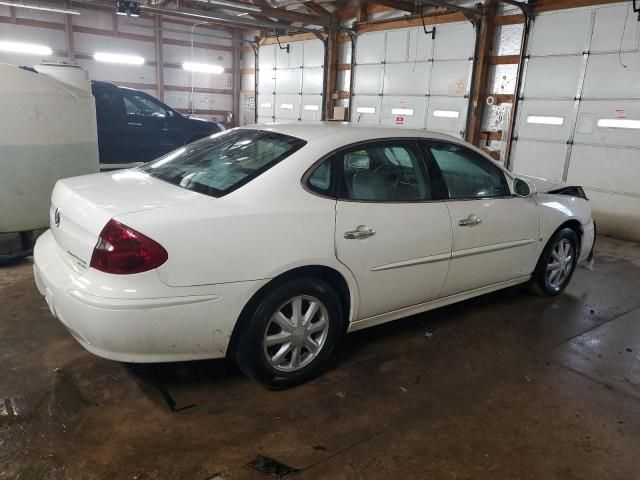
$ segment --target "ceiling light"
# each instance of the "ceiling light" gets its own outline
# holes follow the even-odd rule
[[[27,4],[15,2],[5,1],[0,1],[0,5],[18,8],[22,8],[36,10],[58,13],[68,14],[73,15],[80,15],[81,12],[74,10],[62,9],[58,8]]]
[[[376,111],[375,107],[358,107],[356,110],[357,113],[372,114],[376,112]]]
[[[258,6],[253,5],[246,3],[239,4],[232,1],[222,0],[204,0],[207,4],[211,5],[215,5],[225,7],[236,10],[240,10],[257,12],[261,12],[262,8]]]
[[[531,115],[527,115],[527,123],[534,124],[560,126],[564,124],[564,117],[556,116],[547,116]]]
[[[640,120],[624,119],[601,119],[597,121],[597,126],[601,128],[609,128],[632,129],[640,129]]]
[[[52,54],[52,50],[50,47],[42,45],[24,43],[14,42],[0,41],[0,51],[28,54],[37,55],[47,56]]]
[[[284,104],[281,104],[280,108],[284,110],[292,110],[294,109],[294,105],[292,104],[282,103]]]
[[[142,65],[145,63],[145,59],[143,57],[132,55],[117,54],[100,52],[96,52],[94,55],[94,59],[99,62],[116,63],[126,64],[133,65]]]
[[[224,72],[224,68],[218,65],[198,63],[188,62],[183,62],[182,66],[184,70],[195,72],[215,74],[220,74]]]
[[[262,103],[260,104],[260,108],[272,108],[272,104],[267,102],[268,103]]]
[[[319,111],[319,106],[317,105],[305,105],[304,108],[305,111]]]
[[[447,118],[459,118],[460,111],[440,110],[436,110],[432,113],[434,117]]]

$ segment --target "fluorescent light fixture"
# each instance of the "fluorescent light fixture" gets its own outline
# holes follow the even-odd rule
[[[74,15],[81,15],[81,11],[65,9],[35,5],[15,2],[5,1],[0,1],[0,5],[18,8],[23,8],[27,9],[44,11],[58,13]]]
[[[184,62],[182,65],[183,69],[188,71],[204,73],[215,74],[220,74],[224,72],[224,68],[218,65],[200,63],[188,62]]]
[[[41,45],[24,43],[14,42],[0,41],[0,51],[28,54],[37,55],[47,56],[52,54],[52,50],[50,47]]]
[[[281,104],[280,108],[284,110],[292,110],[294,109],[294,105],[293,104],[289,104],[285,103],[283,104]]]
[[[459,118],[460,113],[459,111],[445,110],[436,110],[432,113],[434,117],[447,118]]]
[[[532,124],[550,125],[559,126],[564,124],[564,117],[556,116],[547,116],[531,115],[527,115],[527,123]]]
[[[317,105],[305,105],[304,108],[305,111],[319,111],[319,106]]]
[[[372,114],[376,112],[376,108],[374,107],[357,107],[356,111],[357,113],[368,114]]]
[[[393,115],[406,116],[413,116],[414,112],[414,110],[413,109],[401,108],[394,108],[390,111]]]
[[[229,8],[233,10],[241,10],[257,12],[261,12],[263,10],[260,7],[246,3],[239,4],[232,1],[222,0],[198,0],[209,5],[215,5]]]
[[[260,106],[260,108],[272,108],[272,104],[270,103],[261,103]]]
[[[596,125],[600,128],[607,128],[630,129],[640,129],[640,120],[626,119],[599,119]]]
[[[133,65],[142,65],[145,63],[145,59],[142,57],[133,55],[117,54],[100,52],[96,52],[93,56],[95,60],[99,62],[114,63],[126,64]]]

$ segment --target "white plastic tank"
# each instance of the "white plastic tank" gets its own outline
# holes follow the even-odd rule
[[[36,66],[34,70],[0,63],[0,103],[2,110],[0,121],[0,258],[17,256],[15,241],[7,240],[12,233],[21,235],[23,253],[31,248],[28,244],[33,240],[29,233],[49,226],[50,197],[54,185],[58,179],[97,172],[99,168],[95,105],[88,76],[80,67],[66,64],[49,64]]]

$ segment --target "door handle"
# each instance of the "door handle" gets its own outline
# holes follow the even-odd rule
[[[128,125],[133,126],[142,126],[142,123],[134,122],[128,122]]]
[[[460,220],[457,225],[465,227],[467,226],[472,227],[477,225],[481,223],[483,221],[475,215],[471,215],[465,219]]]
[[[344,239],[363,239],[375,235],[375,230],[364,225],[359,225],[355,230],[344,232]]]

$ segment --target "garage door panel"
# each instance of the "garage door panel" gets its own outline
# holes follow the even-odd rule
[[[356,49],[357,64],[380,63],[385,59],[385,32],[376,32],[374,33],[366,33],[359,36],[357,40]]]
[[[637,49],[637,40],[635,37],[635,30],[637,27],[637,17],[629,14],[630,5],[628,4],[610,6],[598,9],[596,15],[594,27],[593,38],[590,50],[593,52],[612,51],[616,51],[621,48],[625,50]],[[611,32],[622,32],[624,29],[624,34],[621,45],[620,41],[620,35],[612,35]]]
[[[524,91],[524,97],[547,98],[575,98],[576,94],[582,66],[584,61],[582,56],[573,56],[569,57],[532,58],[528,60],[526,71],[526,81]]]
[[[272,45],[264,45],[259,47],[258,54],[258,68],[261,70],[273,69],[275,66],[275,48],[278,46]]]
[[[351,114],[351,121],[357,124],[366,124],[368,125],[380,123],[381,97],[377,96],[358,95],[353,97],[353,108]]]
[[[381,125],[390,126],[401,128],[408,128],[421,129],[425,128],[425,120],[427,105],[428,102],[426,97],[388,96],[384,96],[382,100],[381,119]]]
[[[517,126],[518,138],[565,142],[569,137],[571,129],[571,120],[574,115],[574,110],[575,102],[567,100],[522,100],[520,108],[520,114]],[[563,123],[557,126],[558,121]]]
[[[273,69],[263,68],[258,73],[258,93],[271,93],[275,92],[275,85],[276,71]]]
[[[292,42],[287,44],[289,48],[281,48],[277,45],[275,45],[276,59],[276,68],[299,68],[303,63],[303,42]]]
[[[519,140],[514,143],[514,152],[513,171],[518,174],[534,176],[539,177],[558,182],[562,180],[567,145],[563,143],[555,143],[523,140]]]
[[[322,97],[321,93],[316,95],[302,95],[301,116],[301,120],[306,121],[320,121],[322,118]]]
[[[640,101],[593,101],[585,100],[581,102],[576,131],[574,139],[576,143],[584,143],[605,145],[626,146],[640,148]],[[637,128],[619,128],[631,126],[624,120],[638,120]],[[620,126],[615,128],[616,124]]]
[[[423,29],[420,27],[418,28],[409,30],[408,61],[412,62],[415,61],[424,61],[431,60],[433,56],[433,51],[434,41],[431,35],[424,33]]]
[[[355,70],[355,80],[354,91],[358,94],[380,94],[382,91],[382,83],[384,67],[383,65],[356,65]]]
[[[404,94],[411,95],[424,95],[428,92],[429,81],[431,70],[431,63],[417,63],[387,64],[384,73],[383,94],[398,95]]]
[[[296,94],[292,95],[275,95],[275,114],[276,120],[298,120],[300,116],[301,96]]]
[[[592,55],[589,60],[585,78],[583,96],[587,98],[640,98],[640,52],[624,52],[619,57],[617,53],[613,54]],[[621,60],[628,68],[624,69],[620,64]]]
[[[276,70],[276,75],[275,88],[276,94],[283,94],[301,93],[302,71],[299,67],[294,69],[281,69]]]
[[[303,42],[303,61],[302,65],[305,67],[322,67],[324,64],[324,47],[323,43],[319,40],[315,41],[309,41]]]
[[[464,96],[467,92],[470,73],[470,62],[465,60],[460,61],[434,61],[432,66],[431,95],[460,96]]]
[[[385,55],[385,62],[406,62],[408,58],[409,30],[394,30],[387,32]]]
[[[473,56],[475,44],[475,32],[473,27],[470,22],[456,24],[440,25],[436,26],[436,33],[434,59],[438,60],[445,59],[469,59]]]
[[[529,49],[530,55],[535,55],[582,54],[585,49],[585,45],[591,11],[584,8],[584,10],[574,10],[538,15],[534,23]]]
[[[319,68],[305,68],[301,70],[302,72],[302,93],[318,94],[322,94],[323,86],[324,70]]]
[[[589,190],[587,188],[586,192],[591,202],[593,217],[597,224],[598,233],[614,236],[621,238],[627,238],[635,240],[640,239],[640,197],[629,196],[612,193]]]
[[[597,189],[624,194],[628,194],[640,196],[640,149],[613,148],[581,145],[573,145],[571,159],[567,178],[567,182],[578,184],[590,189]]]
[[[432,95],[429,99],[426,127],[429,130],[447,133],[460,138],[462,133],[465,129],[467,114],[468,102],[466,98],[448,97],[433,97]]]
[[[259,94],[257,98],[257,107],[258,123],[272,122],[274,115],[275,95]]]

